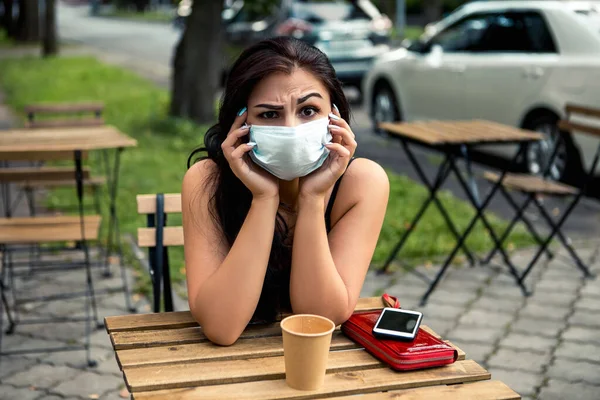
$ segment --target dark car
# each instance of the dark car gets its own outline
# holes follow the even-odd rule
[[[339,79],[348,84],[360,87],[363,76],[367,72],[376,56],[389,51],[390,35],[392,24],[388,17],[380,13],[376,6],[368,0],[281,0],[269,9],[260,8],[252,3],[245,4],[243,0],[228,0],[223,15],[226,38],[231,45],[244,46],[269,37],[280,36],[294,36],[315,46],[327,54],[335,69]],[[185,0],[189,8],[191,0]]]

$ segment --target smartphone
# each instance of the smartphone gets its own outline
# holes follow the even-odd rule
[[[392,339],[406,341],[412,341],[416,336],[423,316],[421,312],[394,308],[384,308],[374,326],[373,331],[374,336],[386,339]]]

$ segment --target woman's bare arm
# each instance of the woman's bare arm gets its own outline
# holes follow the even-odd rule
[[[192,314],[201,326],[208,339],[217,344],[230,345],[238,339],[254,313],[259,300],[271,250],[279,198],[269,198],[253,201],[247,216],[233,245],[229,250],[222,231],[215,224],[209,211],[210,192],[205,189],[204,181],[216,167],[212,161],[204,160],[191,167],[184,177],[182,189],[182,208],[185,245],[185,259],[189,304]]]
[[[324,220],[325,202],[324,198],[299,198],[299,210],[294,235],[290,292],[293,311],[297,313],[311,313],[326,316],[338,324],[346,320],[354,310],[379,236],[386,210],[389,193],[389,182],[385,171],[375,163],[365,159],[356,159],[348,169],[340,185],[331,221],[337,221],[328,236]]]

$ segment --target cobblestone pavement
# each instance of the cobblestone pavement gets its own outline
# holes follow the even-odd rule
[[[473,359],[489,370],[493,379],[502,380],[526,399],[556,400],[565,399],[598,400],[600,396],[600,278],[586,280],[564,252],[550,262],[540,260],[526,281],[534,294],[525,298],[506,269],[485,267],[454,267],[433,293],[425,307],[418,307],[420,297],[427,287],[416,275],[403,272],[383,277],[370,272],[363,288],[362,296],[376,295],[386,292],[399,297],[403,308],[420,310],[424,313],[423,322],[465,351],[468,358]],[[592,259],[592,269],[597,275],[600,271],[600,259],[597,252],[600,239],[593,243],[576,245],[584,260]],[[512,257],[516,265],[525,265],[532,256],[532,250],[518,252]],[[419,267],[420,271],[432,276],[438,269]]]

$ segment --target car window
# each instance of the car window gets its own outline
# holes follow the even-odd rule
[[[548,27],[544,19],[538,12],[512,12],[502,13],[490,16],[489,25],[479,44],[475,46],[475,51],[480,52],[503,52],[512,53],[516,52],[539,53],[551,53],[556,52],[556,48]]]
[[[477,52],[529,52],[533,49],[527,29],[523,20],[519,15],[512,13],[490,15],[488,26],[480,41],[475,45],[473,50]]]
[[[337,21],[362,20],[370,21],[371,18],[366,11],[356,1],[344,0],[312,0],[308,1],[297,1],[292,4],[290,17],[301,19],[314,24]]]
[[[473,47],[479,43],[489,24],[489,15],[472,15],[456,23],[445,29],[433,37],[429,42],[428,47],[435,45],[439,45],[446,52],[455,52],[470,51]]]
[[[531,51],[538,53],[556,53],[557,49],[549,28],[545,20],[539,13],[533,12],[523,13],[523,19],[531,46]]]
[[[556,47],[548,26],[543,18],[539,13],[526,11],[528,12],[506,12],[479,14],[470,16],[452,25],[432,38],[430,45],[439,44],[445,52],[471,52],[475,53],[494,52],[506,52],[551,53],[556,52]]]

